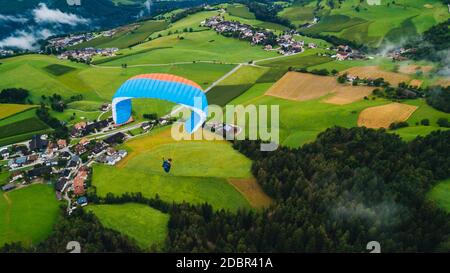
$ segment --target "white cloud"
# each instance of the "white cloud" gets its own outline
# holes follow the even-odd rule
[[[47,23],[64,24],[68,25],[73,26],[80,24],[88,24],[89,20],[71,13],[65,13],[58,9],[49,9],[44,3],[40,3],[37,8],[33,10],[34,20],[38,23]]]
[[[0,14],[0,21],[12,22],[19,23],[25,23],[29,20],[27,18],[21,17],[10,15],[6,15]]]
[[[49,37],[53,35],[51,31],[47,29],[43,29],[36,31],[29,31],[29,32],[21,30],[22,31],[18,31],[13,35],[8,37],[0,41],[0,48],[15,48],[23,50],[35,50],[39,48],[38,41]]]

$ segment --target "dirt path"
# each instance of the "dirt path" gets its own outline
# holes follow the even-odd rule
[[[8,225],[10,222],[10,215],[12,207],[12,202],[9,198],[7,194],[8,193],[3,193],[3,197],[5,200],[8,206],[8,207],[5,214],[5,223]]]

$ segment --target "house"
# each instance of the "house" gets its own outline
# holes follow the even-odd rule
[[[126,154],[128,154],[126,150],[120,150],[119,149],[118,154],[122,159],[128,155]]]
[[[3,186],[2,187],[2,191],[4,191],[4,192],[12,190],[16,188],[16,185],[12,184],[7,184]]]
[[[87,178],[88,174],[87,170],[83,169],[81,170],[80,170],[75,178],[74,177],[73,184],[74,194],[78,196],[81,195],[83,195],[85,192],[85,188],[84,183]]]
[[[57,144],[59,148],[59,149],[63,149],[63,148],[67,147],[67,141],[64,139],[59,139],[57,142]]]
[[[106,154],[110,156],[111,156],[115,154],[117,153],[115,152],[117,152],[114,148],[111,147],[107,148],[106,153]]]
[[[71,154],[68,152],[66,151],[60,154],[60,159],[67,160],[69,160],[71,158]]]
[[[107,155],[103,154],[102,154],[100,155],[96,158],[96,160],[97,162],[102,163],[107,163],[107,159],[106,161]]]
[[[82,138],[79,143],[79,144],[84,145],[88,144],[90,142],[89,139],[85,138]]]
[[[43,166],[43,167],[34,168],[34,169],[28,171],[27,173],[27,177],[32,180],[33,179],[39,178],[45,176],[43,175],[48,175],[52,173],[52,171],[51,167],[47,166]]]
[[[335,56],[338,61],[343,61],[347,59],[348,59],[349,55],[349,53],[345,52],[338,52]]]
[[[36,154],[32,154],[34,155],[29,155],[27,158],[28,162],[33,162],[37,160],[38,160],[39,156]]]
[[[145,122],[141,124],[141,128],[145,131],[149,130],[150,128],[151,130],[151,123],[149,122]]]
[[[21,156],[23,157],[18,157],[14,159],[9,160],[8,165],[8,167],[12,169],[17,168],[22,166],[27,162],[28,158],[27,156]]]
[[[126,136],[124,133],[120,132],[119,132],[105,139],[104,142],[110,145],[112,145],[116,144],[121,143],[125,140]]]
[[[86,125],[85,129],[84,127],[83,135],[87,135],[91,133],[95,133],[96,128],[95,123],[91,123],[91,124]]]
[[[32,138],[32,139],[29,144],[30,148],[30,150],[34,151],[38,151],[42,152],[45,151],[49,143],[45,135],[34,135]]]
[[[17,174],[13,174],[11,179],[10,182],[13,182],[23,178],[23,174],[21,173],[15,173]]]
[[[51,142],[49,142],[47,148],[47,153],[49,154],[53,152],[58,150],[58,146],[57,143]]]
[[[78,136],[82,135],[84,130],[87,125],[87,123],[85,122],[80,122],[76,124],[75,124],[71,132],[71,135],[74,136]]]
[[[27,146],[25,145],[18,145],[13,147],[14,153],[20,154],[22,155],[26,155],[30,154],[30,152]]]
[[[100,112],[101,111],[105,112],[109,110],[111,106],[111,104],[102,104],[100,108]]]
[[[64,192],[67,187],[69,183],[69,180],[63,177],[62,177],[56,182],[55,186],[55,190],[59,192]]]
[[[106,164],[113,166],[118,163],[122,158],[117,154],[113,154],[115,155],[107,156],[106,159]]]
[[[67,167],[68,169],[72,169],[72,170],[77,168],[79,163],[80,163],[81,159],[77,156],[73,156],[69,162],[68,163]]]
[[[45,165],[48,166],[57,166],[58,164],[58,159],[56,158],[49,160],[45,162]]]
[[[83,196],[84,197],[79,197],[77,200],[77,204],[83,207],[84,206],[86,206],[88,204],[87,199],[87,198]]]
[[[106,149],[106,147],[103,143],[99,142],[96,142],[92,150],[92,154],[95,156],[97,156],[101,153]]]
[[[75,153],[76,153],[80,155],[86,152],[87,151],[84,145],[80,144],[77,144],[74,148]]]
[[[9,156],[10,155],[9,150],[8,148],[4,148],[0,150],[0,157],[4,159],[7,159]]]
[[[71,175],[71,170],[69,169],[64,169],[64,170],[61,175],[61,178],[70,179]]]

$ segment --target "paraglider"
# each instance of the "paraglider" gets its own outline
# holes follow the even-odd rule
[[[187,133],[191,134],[198,130],[206,120],[208,105],[207,99],[201,87],[196,83],[190,80],[178,76],[167,74],[144,74],[133,77],[128,80],[121,86],[113,97],[112,106],[112,113],[114,121],[117,125],[125,124],[131,117],[132,105],[131,100],[144,98],[165,100],[188,107],[192,112],[191,116],[185,123],[185,129]]]
[[[172,159],[165,160],[163,157],[163,164],[162,166],[165,172],[168,173],[169,173],[172,166]]]

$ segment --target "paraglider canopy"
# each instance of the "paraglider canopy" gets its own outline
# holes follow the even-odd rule
[[[208,104],[205,94],[200,86],[196,83],[190,80],[178,76],[167,74],[143,74],[133,77],[128,80],[121,86],[113,97],[112,106],[112,111],[114,122],[119,125],[126,123],[130,119],[132,107],[131,99],[140,99],[144,98],[151,99],[159,99],[168,101],[185,106],[192,110],[191,117],[185,122],[185,128],[188,133],[193,133],[202,126],[206,120]]]

